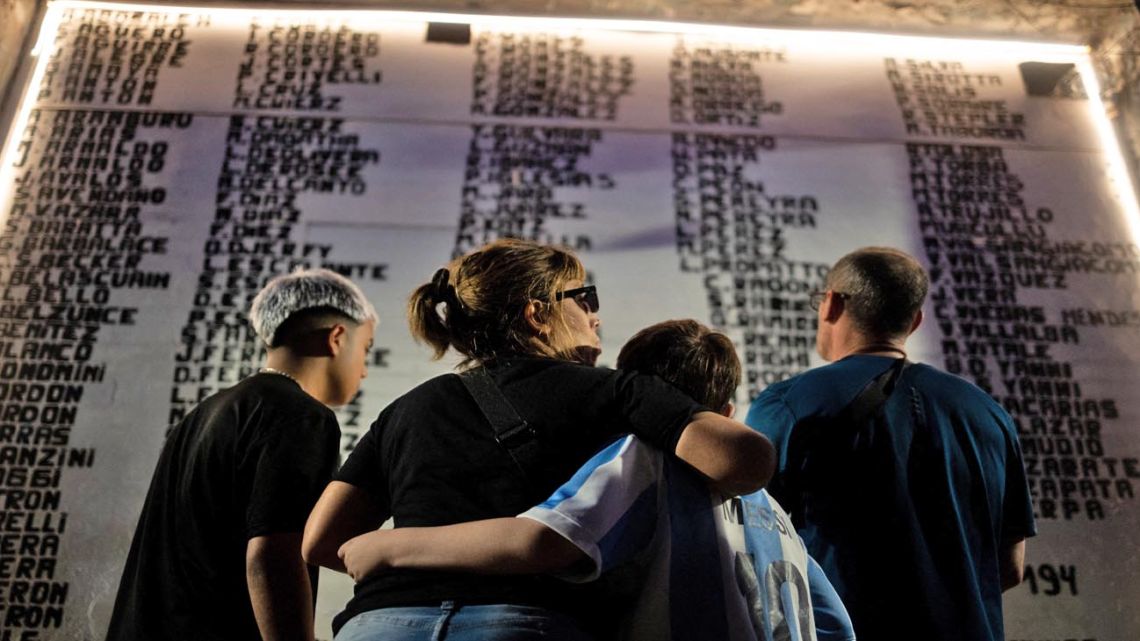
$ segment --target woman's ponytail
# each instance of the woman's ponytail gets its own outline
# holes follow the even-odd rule
[[[437,308],[441,302],[446,304],[448,316],[452,313],[452,301],[447,300],[446,291],[448,276],[447,269],[439,269],[431,282],[420,286],[412,294],[408,302],[407,315],[411,334],[416,341],[428,345],[433,351],[433,359],[437,360],[445,354],[452,341],[452,335],[447,323],[441,316]]]

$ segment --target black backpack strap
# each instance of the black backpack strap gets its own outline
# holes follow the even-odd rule
[[[491,425],[495,439],[507,452],[524,477],[528,478],[532,476],[530,472],[539,455],[539,446],[534,429],[520,416],[504,395],[485,367],[480,366],[466,371],[459,375],[461,380],[480,408],[484,416]]]
[[[884,405],[895,386],[904,369],[910,365],[909,361],[904,358],[895,361],[889,369],[872,380],[844,409],[838,416],[845,423],[853,425],[860,425],[872,416]]]
[[[862,438],[861,432],[868,422],[885,404],[903,372],[912,363],[904,358],[895,361],[890,368],[870,381],[851,402],[833,418],[811,420],[795,425],[789,440],[784,470],[773,482],[769,490],[793,517],[793,522],[798,526],[803,524],[804,497],[809,492],[808,467],[816,474],[824,472],[818,460],[814,465],[808,461],[815,455],[827,460],[831,457],[844,455],[849,448],[852,454]],[[825,469],[831,462],[822,464]]]

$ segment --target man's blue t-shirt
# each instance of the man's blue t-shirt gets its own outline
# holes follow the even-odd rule
[[[904,369],[870,437],[862,440],[874,454],[852,454],[849,460],[819,475],[812,486],[821,509],[807,508],[796,514],[797,497],[775,495],[788,507],[810,554],[820,563],[849,610],[859,638],[967,639],[977,641],[1004,639],[998,554],[1008,545],[1035,534],[1033,514],[1016,430],[1009,415],[984,392],[966,381],[919,363]],[[778,478],[787,478],[788,446],[794,427],[821,421],[827,431],[841,427],[825,422],[841,413],[871,381],[891,367],[893,358],[857,354],[769,386],[753,403],[745,422],[771,438],[779,453]]]

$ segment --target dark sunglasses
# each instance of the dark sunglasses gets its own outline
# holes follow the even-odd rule
[[[589,312],[595,313],[599,311],[600,307],[596,286],[587,286],[579,288],[571,289],[562,291],[555,294],[555,300],[560,301],[568,297],[583,306]]]

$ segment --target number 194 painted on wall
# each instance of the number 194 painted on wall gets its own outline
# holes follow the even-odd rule
[[[1024,576],[1025,581],[1032,595],[1043,594],[1047,596],[1057,596],[1066,591],[1066,585],[1068,594],[1074,595],[1078,594],[1076,567],[1072,565],[1062,565],[1041,564],[1037,565],[1026,565]]]

